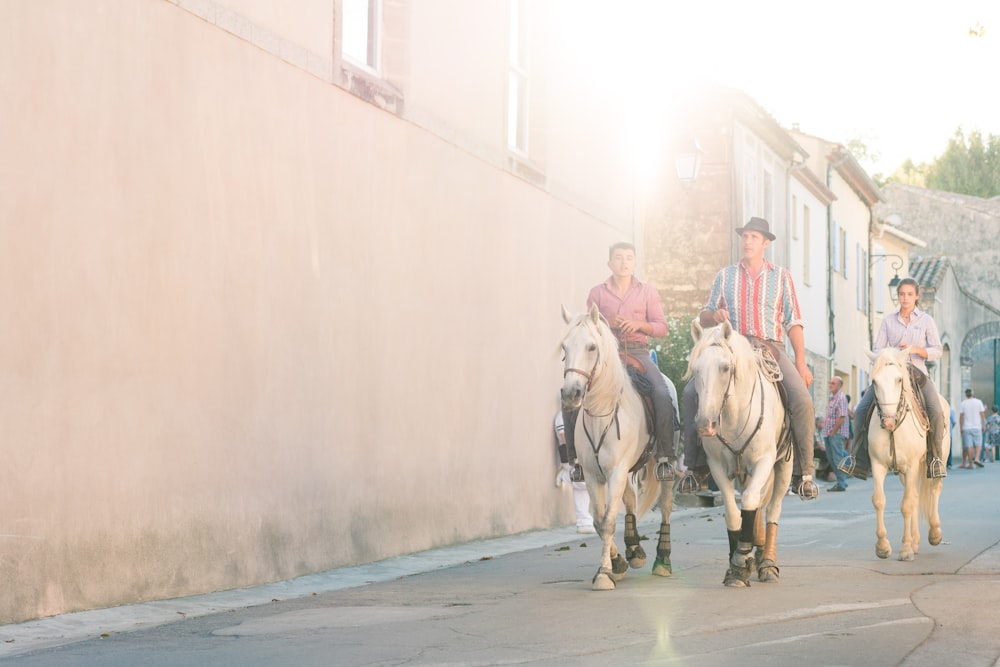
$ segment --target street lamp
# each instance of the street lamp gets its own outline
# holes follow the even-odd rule
[[[888,285],[890,292],[890,297],[894,306],[898,306],[898,295],[896,289],[901,281],[898,275],[898,271],[902,268],[904,260],[901,256],[893,254],[871,254],[872,266],[879,259],[894,258],[891,264],[894,274],[893,278],[889,281]]]
[[[678,150],[675,156],[675,166],[678,179],[685,188],[690,187],[698,177],[703,151],[697,140],[691,135],[688,143]]]

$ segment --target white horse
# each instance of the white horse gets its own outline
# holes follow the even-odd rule
[[[788,489],[792,473],[790,437],[784,437],[785,412],[776,384],[780,376],[776,363],[764,373],[760,354],[745,337],[733,330],[729,322],[704,330],[696,318],[692,323],[693,346],[685,377],[695,384],[698,401],[696,425],[708,458],[709,467],[724,500],[725,517],[729,540],[729,564],[723,584],[735,587],[748,586],[755,566],[760,582],[777,582],[779,574],[776,550],[778,521],[781,513],[783,497]],[[741,504],[738,508],[735,492],[737,483],[741,488]],[[766,508],[766,531],[764,527],[765,514],[758,510]],[[757,546],[756,559],[750,552]]]
[[[642,458],[651,438],[642,399],[633,386],[620,357],[618,342],[595,305],[588,313],[572,317],[563,307],[563,318],[569,326],[561,344],[564,357],[564,383],[560,394],[564,411],[579,410],[575,432],[576,447],[590,499],[590,506],[595,528],[602,541],[600,566],[592,581],[593,590],[612,590],[630,567],[642,568],[647,556],[639,543],[636,520],[657,503],[661,513],[661,522],[653,575],[671,576],[669,519],[672,508],[673,481],[659,482],[654,475],[655,459],[649,455],[633,475],[629,472]],[[625,540],[627,560],[620,555],[614,542],[618,510],[623,500],[625,505]]]
[[[913,561],[920,544],[918,513],[929,523],[928,540],[931,545],[938,545],[942,538],[938,506],[942,485],[941,478],[930,479],[926,477],[926,443],[929,424],[918,404],[908,368],[908,354],[904,349],[886,348],[876,355],[869,353],[874,362],[872,372],[876,405],[880,419],[872,418],[868,438],[874,484],[872,500],[877,519],[876,538],[876,553],[879,558],[888,558],[893,551],[886,537],[884,510],[886,502],[884,480],[890,470],[898,474],[904,488],[900,507],[903,519],[903,533],[900,560]],[[949,405],[943,397],[939,397],[944,415],[949,414]],[[942,451],[950,450],[950,436],[946,431]]]

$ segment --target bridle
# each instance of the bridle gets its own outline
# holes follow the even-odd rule
[[[595,415],[585,408],[581,407],[586,416],[596,419],[601,419],[605,417],[611,417],[601,432],[599,439],[595,442],[594,438],[587,427],[587,420],[583,419],[583,428],[593,452],[603,481],[606,480],[606,473],[601,469],[598,455],[604,443],[612,425],[616,425],[616,438],[621,440],[621,429],[618,414],[620,403],[620,395],[615,401],[613,409],[609,413],[601,415]],[[601,360],[601,346],[596,344],[596,354],[593,366],[589,372],[573,367],[564,368],[564,380],[569,373],[579,374],[587,380],[581,399],[581,405],[586,398]],[[601,320],[606,321],[602,315]]]
[[[887,419],[894,419],[898,426],[905,418],[910,410],[910,406],[909,401],[905,400],[906,388],[905,381],[901,376],[900,381],[900,392],[896,404],[896,413],[887,415],[883,409],[882,403],[879,399],[877,390],[875,393],[875,400],[881,423],[884,425]],[[904,368],[903,373],[908,372]]]
[[[566,368],[564,370],[564,379],[570,373],[575,373],[579,374],[585,378],[587,382],[584,391],[584,397],[590,388],[593,378],[601,359],[599,346],[597,346],[597,354],[593,366],[589,372],[572,367]]]
[[[753,429],[743,441],[742,445],[737,448],[721,434],[722,414],[727,402],[732,395],[732,389],[735,383],[736,369],[736,363],[730,365],[729,377],[716,421],[720,427],[715,436],[733,455],[736,460],[736,476],[741,478],[743,474],[742,465],[742,455],[752,441],[763,424],[765,413],[765,393],[762,385],[763,381],[761,372],[757,370],[754,384],[749,398],[747,402],[747,420],[740,428],[739,433],[745,432],[750,420],[750,415],[754,398],[754,394],[759,392],[760,402],[760,408],[757,421]],[[733,350],[719,343],[714,343],[713,345],[726,349],[732,358],[736,356]]]

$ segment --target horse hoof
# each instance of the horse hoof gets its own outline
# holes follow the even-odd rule
[[[931,529],[928,534],[928,541],[930,545],[935,546],[939,545],[942,540],[942,532],[940,528],[935,529]]]
[[[899,557],[900,561],[908,562],[912,562],[915,558],[915,554],[911,553],[901,553]]]
[[[664,577],[668,577],[672,575],[672,568],[669,561],[665,561],[656,557],[652,570],[653,575]]]
[[[886,543],[885,545],[879,544],[876,545],[876,555],[881,559],[885,559],[891,556],[892,552],[891,546]]]
[[[731,566],[727,571],[723,582],[726,587],[738,587],[742,588],[746,587],[750,587],[749,572],[749,568],[742,568]]]
[[[628,550],[627,555],[628,561],[628,565],[634,569],[639,569],[643,567],[647,560],[647,556],[641,546],[637,546]]]
[[[777,583],[779,580],[779,568],[773,560],[767,559],[763,559],[758,565],[757,571],[758,573],[758,581],[766,583]]]
[[[602,568],[595,575],[592,581],[592,590],[597,591],[610,590],[614,590],[616,586],[615,580],[611,577],[609,572]]]

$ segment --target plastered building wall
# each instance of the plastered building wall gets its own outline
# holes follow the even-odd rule
[[[444,98],[388,112],[339,86],[333,27],[314,28],[337,12],[317,1],[283,3],[281,14],[260,2],[14,0],[0,4],[0,109],[0,304],[0,434],[5,462],[0,477],[0,624],[85,609],[241,587],[465,541],[570,523],[572,502],[552,487],[555,457],[551,426],[561,375],[559,305],[581,310],[587,289],[604,277],[607,245],[633,235],[614,135],[590,137],[592,153],[551,134],[537,136],[538,151],[556,163],[593,159],[598,173],[586,185],[550,166],[543,184],[529,182],[506,168],[502,111],[463,124],[450,121]],[[503,101],[506,23],[466,23],[486,47],[470,56],[491,81],[490,98]],[[419,66],[450,46],[447,21],[437,34],[411,34],[400,91],[412,91],[435,72]],[[560,99],[538,99],[539,125],[570,112]],[[460,3],[414,3],[408,11],[459,11]],[[429,21],[392,15],[411,30]],[[554,72],[537,71],[539,95]]]

